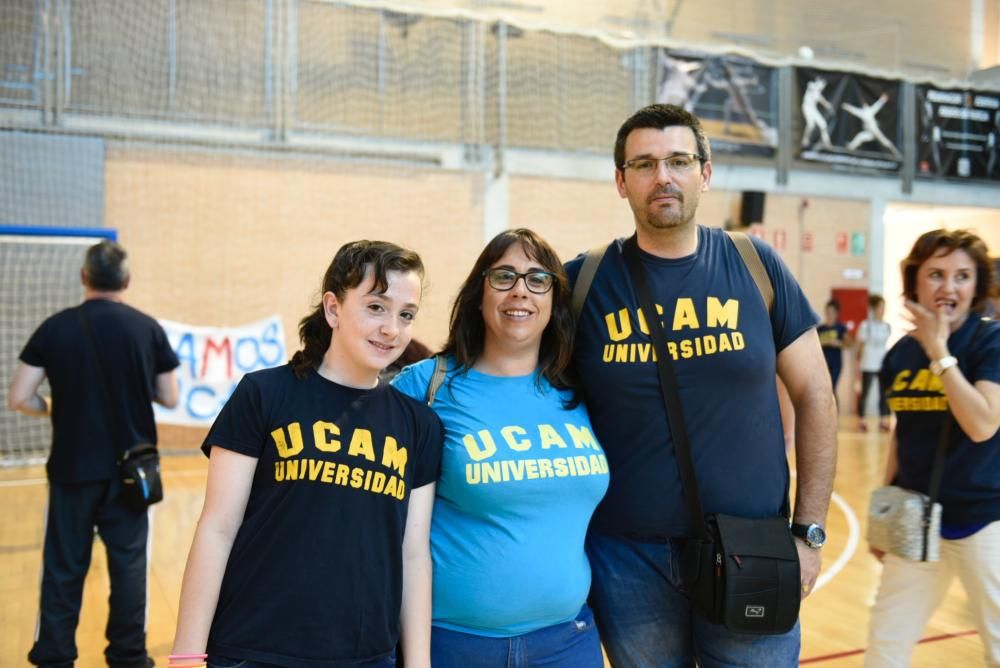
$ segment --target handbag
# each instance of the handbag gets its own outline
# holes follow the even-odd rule
[[[927,494],[893,485],[884,486],[874,490],[869,500],[867,539],[869,545],[875,549],[915,561],[937,561],[940,557],[940,530],[942,507],[938,500],[954,417],[949,411],[941,430],[934,460]],[[965,350],[971,350],[990,319],[982,317]]]
[[[163,491],[159,456],[156,446],[151,444],[139,444],[130,448],[123,453],[119,463],[119,469],[122,486],[119,496],[126,506],[140,512],[163,499]]]
[[[118,461],[120,487],[118,496],[125,506],[134,511],[139,512],[145,511],[148,506],[163,500],[163,491],[159,454],[155,444],[142,443],[131,446],[122,452]],[[100,387],[106,414],[112,426],[112,433],[121,429],[110,394],[103,366],[95,345],[88,321],[83,313],[81,305],[77,311],[84,333],[98,366],[98,383]]]
[[[889,484],[873,491],[869,502],[867,540],[873,548],[915,561],[937,561],[940,556],[940,526],[942,507],[932,496]]]
[[[662,328],[650,325],[649,330],[657,350],[665,352],[655,356],[669,429],[673,439],[678,467],[695,537],[685,541],[681,556],[685,582],[689,589],[694,610],[711,622],[724,625],[732,631],[751,634],[783,634],[793,628],[798,618],[801,599],[798,553],[791,534],[788,517],[745,518],[722,514],[704,514],[691,457],[691,450],[676,382]],[[636,239],[632,236],[624,245],[623,254],[643,313],[656,314],[650,291],[639,259]]]

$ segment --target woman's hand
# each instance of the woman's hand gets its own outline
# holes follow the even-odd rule
[[[937,311],[933,311],[916,302],[907,300],[904,305],[907,311],[906,318],[914,327],[907,333],[919,342],[924,351],[931,360],[939,359],[948,355],[947,343],[950,331],[948,322],[942,311],[943,307]]]

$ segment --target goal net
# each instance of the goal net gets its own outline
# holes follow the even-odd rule
[[[28,339],[43,320],[57,311],[79,303],[83,295],[79,274],[86,248],[104,238],[114,238],[109,230],[98,230],[99,236],[88,230],[22,229],[0,227],[0,376],[3,380],[4,406],[9,381],[13,377],[19,355]],[[47,457],[51,441],[50,420],[27,416],[4,409],[0,414],[0,464],[8,466],[43,462]],[[48,385],[44,383],[40,393],[48,396]]]

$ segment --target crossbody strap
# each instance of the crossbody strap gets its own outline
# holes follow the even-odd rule
[[[602,259],[610,246],[605,245],[592,248],[585,253],[585,257],[573,288],[572,299],[572,309],[575,319],[579,319],[589,290]]]
[[[77,309],[77,314],[84,334],[94,358],[98,373],[97,378],[100,389],[106,416],[110,421],[112,431],[121,439],[121,426],[114,405],[110,397],[110,390],[103,365],[95,343],[88,319],[83,312],[82,303]],[[119,446],[124,441],[120,441]]]
[[[691,454],[691,450],[682,408],[679,399],[679,391],[672,365],[669,360],[669,352],[646,278],[639,256],[637,242],[634,236],[625,241],[623,248],[623,256],[654,344],[654,357],[656,361],[667,420],[667,426],[672,437],[681,480],[690,514],[692,526],[699,538],[707,539],[708,535]]]
[[[773,310],[774,298],[774,292],[772,283],[758,252],[751,239],[747,234],[741,232],[727,231],[727,234],[737,249],[752,278],[766,306],[769,313]]]

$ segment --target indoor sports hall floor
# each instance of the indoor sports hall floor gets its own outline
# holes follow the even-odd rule
[[[829,541],[824,551],[824,567],[818,590],[804,603],[802,614],[803,636],[801,664],[820,668],[861,666],[870,606],[879,571],[863,540],[867,493],[880,482],[887,440],[871,418],[869,433],[857,432],[854,418],[841,418],[839,464],[834,498],[828,518]],[[0,505],[4,516],[0,528],[0,666],[27,665],[24,657],[31,646],[36,616],[45,497],[44,470],[39,467],[0,469]],[[199,455],[177,455],[164,458],[165,501],[155,507],[149,586],[148,647],[159,665],[165,667],[175,625],[179,590],[190,539],[201,507],[207,461]],[[943,606],[935,613],[913,658],[913,668],[983,666],[982,646],[970,615],[964,610],[965,594],[956,581]],[[77,668],[102,667],[108,586],[103,548],[97,544],[85,589],[84,605],[77,637],[80,655]],[[169,444],[173,448],[195,444]]]

